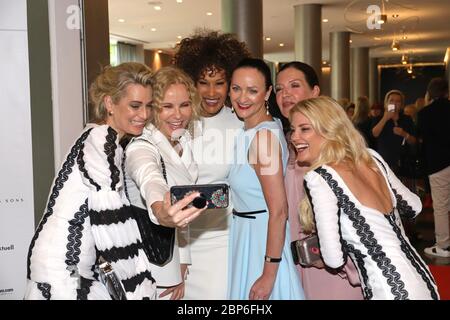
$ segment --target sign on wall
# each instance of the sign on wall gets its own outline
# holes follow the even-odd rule
[[[33,179],[32,156],[31,123],[27,26],[26,19],[26,0],[12,1],[0,0],[1,11],[0,16],[0,61],[2,61],[0,69],[0,148],[1,152],[0,161],[1,168],[0,191],[0,300],[9,299],[23,299],[26,280],[26,262],[28,247],[34,231]]]

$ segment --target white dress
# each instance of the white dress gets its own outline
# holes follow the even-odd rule
[[[155,297],[155,284],[150,272],[150,264],[143,250],[138,227],[129,210],[129,202],[124,193],[122,167],[123,150],[119,144],[117,132],[107,125],[89,125],[72,147],[53,184],[46,210],[31,242],[28,255],[27,272],[27,282],[25,299],[62,299],[66,300],[85,299],[111,299],[105,287],[99,280],[99,275],[95,268],[97,258],[101,256],[112,265],[126,292],[127,299],[147,299]]]
[[[190,244],[192,264],[189,268],[186,282],[185,299],[202,300],[222,300],[227,298],[227,275],[230,215],[232,208],[230,199],[230,206],[226,209],[208,209],[190,224]],[[208,184],[225,183],[233,160],[233,154],[234,140],[237,134],[244,125],[228,107],[223,107],[219,113],[212,117],[205,117],[201,119],[202,124],[200,132],[195,134],[193,149],[194,158],[199,168],[198,184]]]
[[[421,211],[422,207],[420,199],[400,182],[379,154],[369,149],[385,179],[388,186],[394,209],[388,216],[376,210],[362,205],[346,185],[338,173],[329,166],[325,165],[305,174],[306,190],[309,194],[314,213],[321,251],[325,264],[333,268],[338,268],[344,264],[348,255],[353,261],[358,271],[362,286],[365,299],[399,300],[412,299],[439,299],[437,287],[428,267],[411,244],[405,234],[400,218],[400,214],[410,218],[414,217]]]
[[[127,189],[131,204],[148,211],[151,219],[154,223],[159,224],[151,209],[153,202],[164,201],[164,196],[171,186],[182,185],[191,185],[197,183],[198,170],[197,166],[193,160],[191,146],[192,141],[188,132],[181,137],[180,141],[183,151],[181,158],[176,152],[166,137],[152,124],[148,124],[140,137],[132,140],[126,148],[126,155],[125,168]],[[163,266],[152,265],[151,270],[158,287],[170,287],[182,283],[180,264],[191,264],[191,260],[189,244],[189,228],[177,229],[175,245],[172,260]],[[161,156],[165,165],[167,177],[167,184],[163,176],[161,161]]]

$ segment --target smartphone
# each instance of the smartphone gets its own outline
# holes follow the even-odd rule
[[[395,112],[395,105],[394,104],[390,104],[387,106],[388,112]]]
[[[171,203],[174,204],[186,196],[196,192],[200,192],[200,196],[195,198],[192,203],[187,207],[193,206],[197,208],[203,208],[207,204],[207,209],[223,208],[227,208],[229,205],[229,186],[226,184],[207,184],[205,185],[186,185],[174,186],[170,188]]]
[[[303,239],[294,241],[291,244],[291,248],[293,259],[295,264],[299,264],[305,267],[311,266],[322,258],[320,253],[318,237],[314,234]]]

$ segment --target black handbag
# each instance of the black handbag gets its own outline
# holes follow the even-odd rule
[[[145,252],[150,262],[158,266],[163,266],[170,261],[171,261],[173,254],[175,238],[175,228],[166,227],[153,223],[150,218],[147,210],[132,206],[134,217],[138,225],[142,240],[144,252]]]
[[[148,211],[144,209],[135,206],[131,206],[132,208],[133,214],[138,226],[141,236],[143,245],[143,249],[151,263],[159,266],[163,266],[172,260],[175,238],[175,228],[167,227],[153,223],[150,218]],[[164,178],[167,184],[167,178],[165,166],[162,156],[160,159]]]

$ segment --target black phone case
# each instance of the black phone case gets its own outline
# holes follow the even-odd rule
[[[174,186],[170,188],[171,202],[173,204],[182,199],[187,195],[195,192],[199,192],[208,202],[207,209],[222,208],[227,208],[229,204],[229,188],[227,184],[208,184],[206,185],[188,185]]]

